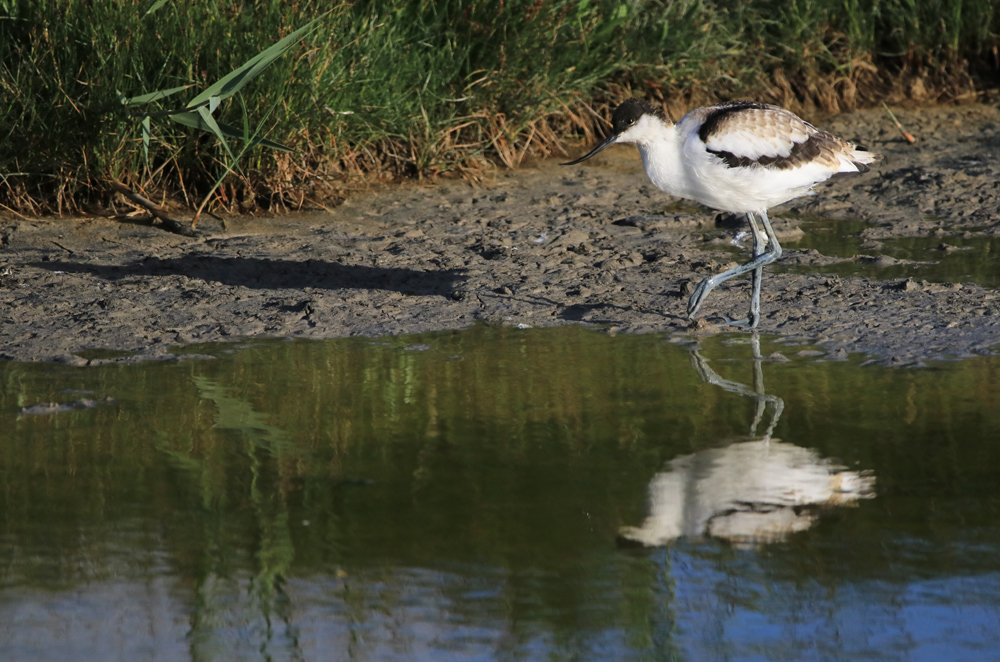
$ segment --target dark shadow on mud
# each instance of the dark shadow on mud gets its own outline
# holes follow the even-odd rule
[[[330,289],[365,289],[394,291],[409,295],[435,295],[451,297],[457,286],[467,279],[459,270],[425,271],[409,269],[333,263],[321,260],[308,260],[302,261],[245,257],[220,257],[195,254],[178,258],[164,259],[152,257],[124,265],[108,265],[63,261],[35,262],[33,266],[52,271],[86,274],[113,281],[137,277],[151,278],[180,275],[211,282],[257,289],[299,289],[307,287]]]

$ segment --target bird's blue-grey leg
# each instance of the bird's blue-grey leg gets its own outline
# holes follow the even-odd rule
[[[751,276],[752,280],[752,289],[750,311],[744,328],[748,330],[752,330],[756,328],[760,319],[760,305],[763,265],[758,265],[753,272]],[[765,253],[765,240],[756,224],[756,220],[753,214],[748,214],[748,219],[751,225],[754,237],[753,259],[756,259]]]
[[[747,217],[754,235],[754,255],[751,261],[739,266],[703,280],[696,288],[689,300],[687,310],[689,318],[693,318],[711,290],[721,283],[731,278],[753,271],[753,293],[751,301],[751,315],[744,327],[750,329],[754,328],[759,320],[760,309],[759,298],[762,272],[757,271],[781,257],[782,251],[765,212],[756,212],[767,238],[767,245],[764,250],[760,250],[761,236],[753,214],[748,213]]]
[[[770,260],[763,264],[767,264],[780,258],[782,254],[782,250],[769,221],[766,211],[757,212],[766,234],[768,241],[768,252],[771,256]]]
[[[760,301],[762,281],[762,266],[758,265],[751,273],[752,289],[750,310],[748,317],[738,320],[733,320],[723,315],[724,321],[720,326],[734,326],[744,330],[752,330],[757,327],[760,317]],[[767,241],[758,224],[755,215],[749,212],[746,217],[751,227],[753,239],[753,248],[752,257],[756,259],[765,252]]]

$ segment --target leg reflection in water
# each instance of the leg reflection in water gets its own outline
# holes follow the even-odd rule
[[[675,458],[669,462],[667,471],[655,475],[649,486],[650,514],[639,527],[622,527],[619,537],[621,543],[649,546],[665,545],[681,537],[715,537],[742,546],[753,546],[785,539],[789,534],[810,528],[824,509],[855,504],[860,499],[873,498],[875,478],[870,472],[851,471],[813,450],[771,438],[784,408],[782,398],[765,393],[759,339],[755,333],[752,337],[754,387],[724,379],[711,369],[697,351],[691,351],[692,365],[703,381],[757,401],[755,416],[750,428],[750,440]],[[766,429],[760,436],[756,431],[769,407],[772,413]]]

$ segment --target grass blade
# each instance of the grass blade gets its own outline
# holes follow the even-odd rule
[[[258,76],[271,64],[288,50],[302,37],[316,27],[318,19],[314,19],[256,56],[252,58],[243,65],[209,87],[190,101],[187,107],[192,108],[209,100],[214,96],[222,100],[231,96],[240,90],[254,78]]]
[[[191,87],[193,85],[186,85],[153,92],[129,98],[121,97],[122,104],[126,106],[131,106],[140,105],[155,101],[180,92]]]
[[[143,15],[143,17],[150,15],[164,6],[168,0],[157,0]]]
[[[148,165],[149,157],[149,148],[151,136],[151,126],[150,117],[146,116],[141,120],[142,137],[144,152],[144,157]]]
[[[235,157],[229,147],[228,143],[217,122],[208,108],[202,106],[197,109],[197,113],[211,132],[215,134],[218,139],[225,149],[231,160],[235,160]]]
[[[187,112],[169,115],[170,119],[183,125],[206,131],[214,131],[208,124],[203,121],[201,115],[196,112]],[[215,125],[219,130],[223,136],[243,141],[245,136],[244,131],[233,126],[216,120]],[[279,143],[270,140],[259,138],[254,138],[253,142],[272,149],[285,152],[291,152],[291,149]]]

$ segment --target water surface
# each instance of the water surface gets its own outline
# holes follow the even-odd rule
[[[829,273],[845,276],[862,276],[875,279],[911,278],[936,282],[975,283],[985,288],[1000,288],[1000,237],[974,234],[931,235],[894,238],[867,245],[860,235],[869,224],[861,221],[844,220],[834,221],[806,221],[802,226],[805,233],[800,240],[787,242],[787,247],[797,249],[814,249],[825,256],[845,258],[846,261],[822,266],[798,265],[775,267],[794,273]],[[881,255],[905,262],[885,265],[876,260]],[[853,260],[857,256],[865,256],[870,259]]]
[[[700,348],[675,345],[662,336],[618,336],[572,327],[529,331],[479,326],[466,331],[394,338],[190,347],[203,358],[77,368],[46,364],[0,364],[0,660],[160,659],[545,660],[990,660],[1000,656],[1000,359],[984,357],[908,370],[821,360],[811,349],[731,334],[706,340]],[[656,547],[636,545],[641,530]]]
[[[881,280],[909,278],[942,283],[974,283],[991,290],[1000,287],[1000,237],[973,233],[902,237],[867,243],[861,235],[871,224],[858,220],[818,220],[799,218],[803,235],[795,240],[782,240],[782,248],[797,250],[814,250],[824,256],[844,259],[843,261],[820,265],[812,264],[784,264],[780,261],[767,268],[778,273],[785,272],[803,274],[824,273],[847,277],[858,276]],[[738,245],[706,244],[705,249],[723,251],[732,254],[735,261],[749,260],[750,235],[743,221],[738,226],[741,239]],[[883,256],[893,259],[888,261],[878,259]]]

